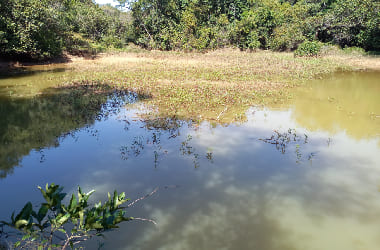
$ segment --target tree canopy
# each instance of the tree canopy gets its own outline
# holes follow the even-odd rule
[[[58,56],[64,50],[75,53],[84,49],[93,50],[112,47],[121,48],[127,43],[131,42],[149,49],[174,50],[204,50],[230,46],[247,49],[295,50],[301,43],[317,41],[347,47],[355,46],[370,50],[380,50],[380,1],[376,0],[214,0],[119,0],[120,6],[128,7],[127,13],[110,6],[100,6],[89,0],[3,0],[0,4],[0,55],[13,57],[42,58]]]
[[[183,0],[179,1],[169,0],[162,1],[154,0],[138,0],[129,3],[134,20],[133,27],[135,31],[136,43],[143,46],[161,49],[208,49],[231,45],[244,49],[260,48],[278,50],[292,50],[305,41],[320,41],[339,45],[343,47],[348,46],[357,46],[369,50],[379,50],[380,32],[379,1],[375,0],[288,0],[226,0],[222,1],[208,0]]]
[[[106,47],[121,47],[124,45],[127,23],[126,13],[121,12],[110,6],[100,7],[90,0],[2,0],[0,3],[0,52],[2,56],[33,59],[40,59],[52,57],[60,55],[63,50],[74,52],[85,49],[89,50],[97,47],[95,45]]]

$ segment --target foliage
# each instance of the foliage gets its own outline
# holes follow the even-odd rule
[[[294,51],[295,56],[315,56],[319,55],[320,52],[323,44],[319,42],[313,41],[314,42],[306,41],[299,45],[299,47]]]
[[[63,187],[53,184],[46,184],[45,190],[38,186],[45,201],[41,205],[38,211],[33,210],[32,202],[28,202],[17,215],[13,213],[10,222],[0,222],[3,224],[22,232],[23,236],[21,240],[15,243],[15,247],[32,248],[38,246],[39,249],[50,248],[55,247],[64,249],[68,247],[72,248],[77,244],[90,238],[96,236],[101,236],[101,233],[114,228],[118,228],[118,224],[124,221],[134,220],[134,217],[126,217],[123,204],[130,200],[125,197],[125,193],[118,194],[115,190],[112,197],[108,192],[108,199],[103,205],[101,201],[92,206],[89,205],[88,200],[94,190],[85,194],[79,186],[77,196],[72,195],[68,204],[63,204],[63,199],[67,196],[63,191]],[[70,230],[66,226],[70,224]]]
[[[128,0],[120,0],[119,8],[129,8],[126,13],[108,5],[99,7],[90,0],[41,0],[4,0],[0,5],[0,52],[5,55],[40,59],[59,55],[64,50],[77,54],[81,51],[93,53],[110,48],[122,48],[130,41],[146,49],[201,51],[229,46],[235,46],[241,49],[254,49],[259,48],[283,51],[296,49],[299,44],[306,40],[337,44],[342,47],[355,46],[370,50],[380,50],[380,5],[378,0],[297,0],[225,0],[221,1],[211,0]],[[78,46],[78,37],[84,38]]]
[[[380,5],[379,1],[371,0],[336,0],[331,6],[331,7],[323,17],[323,20],[318,30],[318,39],[324,42],[332,42],[341,46],[341,47],[350,46],[357,46],[369,50],[380,50]]]
[[[85,44],[85,50],[89,51],[93,50],[101,44],[105,47],[114,47],[118,48],[123,47],[128,30],[130,20],[127,14],[109,6],[101,7],[88,0],[5,0],[0,2],[0,51],[1,55],[13,58],[22,59],[37,59],[37,60],[59,56],[63,50],[76,51],[83,48],[77,45],[76,37],[72,34],[77,34],[87,40]]]
[[[134,20],[136,43],[146,48],[153,48],[166,50],[181,49],[190,50],[194,49],[201,50],[218,48],[232,45],[242,49],[267,48],[275,50],[293,50],[304,41],[319,40],[323,42],[332,42],[341,46],[357,46],[367,49],[379,49],[379,3],[374,0],[359,1],[337,0],[326,0],[322,1],[314,0],[287,1],[283,0],[246,0],[219,1],[207,0],[197,1],[193,0],[171,1],[144,0],[130,1],[131,10]]]
[[[355,47],[345,47],[347,48],[343,48],[342,52],[349,55],[357,55],[361,56],[366,55],[366,53],[364,49],[363,48]]]
[[[5,0],[0,3],[0,32],[1,30],[0,50],[1,54],[6,55],[28,56],[33,58],[49,57],[59,55],[63,47],[63,38],[64,26],[60,23],[62,16],[57,8],[52,7],[53,2],[49,0],[22,0],[18,1],[14,0]]]
[[[290,50],[294,50],[301,43],[306,39],[302,32],[301,28],[297,25],[291,24],[286,24],[288,25],[283,25],[276,28],[274,31],[270,41],[269,45],[271,49],[281,51]]]

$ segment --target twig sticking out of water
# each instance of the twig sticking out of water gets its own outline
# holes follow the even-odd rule
[[[153,191],[135,200],[126,206],[128,208],[132,206],[138,202],[151,196],[157,192],[160,188],[161,187],[156,187]],[[157,223],[153,220],[145,218],[137,218],[133,217],[133,220],[147,221],[152,223],[157,226]],[[172,185],[168,186],[164,186],[163,188],[165,189],[172,188],[176,188],[179,186],[177,185]]]
[[[133,220],[147,221],[152,223],[157,226],[157,224],[154,220],[143,218],[137,218],[133,217]]]
[[[159,190],[159,187],[156,187],[151,193],[147,194],[146,195],[139,198],[135,200],[129,204],[128,203],[127,208],[131,207],[132,206],[138,202],[142,200],[151,196]]]
[[[151,196],[155,193],[160,189],[160,187],[156,187],[153,191],[133,201],[126,206],[128,208],[132,206],[138,202]],[[162,187],[165,189],[172,188],[177,188],[180,186],[176,185],[170,185]]]

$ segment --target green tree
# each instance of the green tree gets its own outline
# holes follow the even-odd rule
[[[323,42],[332,42],[343,47],[348,46],[355,46],[362,47],[368,50],[380,50],[380,2],[375,0],[337,0],[331,5],[331,9],[324,15],[322,23],[318,30],[318,38]]]
[[[55,56],[60,54],[62,50],[64,41],[63,37],[64,29],[60,22],[61,16],[60,10],[56,8],[52,0],[5,0],[0,3],[0,51],[2,55],[9,56],[28,57],[37,59],[40,58]]]
[[[4,0],[0,2],[0,52],[2,56],[15,57],[18,59],[41,59],[53,57],[60,55],[64,49],[71,51],[84,47],[87,49],[91,48],[93,43],[97,43],[105,47],[121,47],[124,45],[128,28],[128,21],[127,15],[112,7],[105,7],[101,8],[91,0]]]

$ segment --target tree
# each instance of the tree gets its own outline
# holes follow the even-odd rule
[[[53,1],[49,0],[22,0],[18,1],[14,0],[5,0],[0,3],[0,11],[1,15],[0,22],[0,50],[1,54],[8,56],[27,57],[36,59],[46,57],[57,56],[62,52],[64,36],[63,38],[64,28],[60,22],[61,15],[58,9],[53,8]]]
[[[348,46],[355,46],[362,47],[368,50],[380,50],[380,5],[379,1],[369,0],[337,0],[332,4],[330,9],[323,18],[323,21],[318,30],[318,38],[323,42],[332,42],[338,44],[343,47]]]

